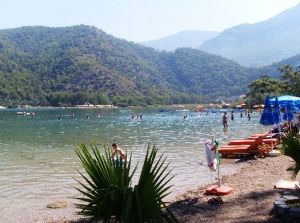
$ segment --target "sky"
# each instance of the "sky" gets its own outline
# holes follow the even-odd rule
[[[300,0],[0,0],[0,29],[40,25],[44,26],[59,27],[77,25],[82,24],[94,26],[116,37],[136,42],[158,39],[185,30],[220,31],[230,27],[244,23],[254,23],[268,19],[287,9],[296,5]]]

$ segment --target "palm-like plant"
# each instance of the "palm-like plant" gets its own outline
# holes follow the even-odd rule
[[[111,158],[112,153],[107,146],[104,154],[101,154],[95,144],[91,145],[91,151],[82,143],[76,151],[76,152],[88,176],[80,173],[87,185],[78,181],[82,188],[76,188],[85,196],[78,198],[82,202],[76,205],[82,210],[79,213],[93,220],[100,220],[104,222],[140,223],[145,222],[178,222],[168,208],[163,200],[169,193],[170,188],[169,183],[172,178],[167,170],[169,165],[163,155],[156,159],[158,149],[154,146],[152,147],[148,146],[142,169],[138,183],[132,188],[132,178],[136,170],[136,166],[131,172],[131,155],[129,161],[122,161],[120,157],[115,160]]]
[[[286,135],[286,136],[282,141],[281,150],[283,154],[292,158],[295,162],[294,166],[292,166],[292,178],[295,178],[299,172],[300,170],[300,139],[299,134],[293,131],[289,131]]]

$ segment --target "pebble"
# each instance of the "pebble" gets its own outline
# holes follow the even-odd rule
[[[60,208],[64,208],[68,207],[68,206],[67,202],[63,201],[57,201],[52,203],[51,203],[47,205],[47,208],[57,209]]]

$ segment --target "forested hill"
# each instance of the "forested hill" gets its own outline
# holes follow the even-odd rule
[[[39,27],[25,27],[13,29],[0,30],[0,105],[28,104],[37,105],[71,105],[82,104],[87,102],[96,104],[103,103],[112,103],[120,105],[155,104],[204,102],[244,94],[249,83],[260,75],[256,70],[245,68],[229,60],[202,52],[198,50],[187,49],[179,49],[173,53],[161,52],[127,41],[115,38],[94,27],[81,25],[70,27],[59,28]]]
[[[298,54],[294,56],[283,60],[277,63],[274,63],[270,65],[262,67],[258,69],[260,74],[264,74],[275,78],[280,78],[282,74],[280,72],[280,68],[288,64],[292,66],[293,67],[298,67],[300,64],[300,54]]]

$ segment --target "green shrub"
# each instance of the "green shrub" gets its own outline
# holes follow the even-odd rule
[[[178,222],[168,208],[163,200],[169,193],[170,188],[169,183],[172,178],[167,170],[169,165],[163,155],[156,159],[158,149],[154,146],[148,147],[139,179],[136,185],[132,187],[132,178],[136,171],[137,165],[131,172],[131,155],[128,161],[122,161],[120,157],[113,161],[111,150],[106,146],[105,151],[102,155],[96,145],[91,145],[91,151],[82,143],[76,151],[76,152],[87,175],[80,173],[86,184],[78,181],[82,187],[77,189],[84,196],[76,199],[82,201],[76,206],[82,211],[78,212],[91,220],[99,220],[105,222],[139,223],[146,222]]]
[[[283,154],[292,158],[295,162],[294,166],[291,167],[292,173],[293,171],[292,178],[295,178],[299,172],[300,170],[300,139],[298,133],[292,132],[294,131],[289,131],[283,139],[282,141],[281,150]]]

